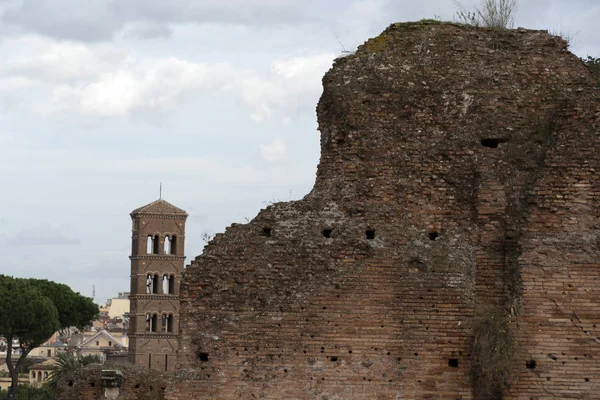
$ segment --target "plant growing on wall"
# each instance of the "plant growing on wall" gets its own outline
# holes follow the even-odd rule
[[[459,8],[456,15],[458,22],[468,25],[482,27],[487,27],[501,29],[511,29],[514,25],[514,14],[517,8],[517,0],[482,0],[481,6],[476,6],[471,10],[465,10],[459,1],[453,1]]]
[[[76,357],[73,353],[64,352],[57,355],[57,369],[52,372],[50,379],[49,384],[52,389],[56,389],[59,382],[62,379],[67,375],[90,364],[97,363],[102,363],[102,361],[98,355],[89,355],[80,357]]]
[[[506,314],[495,309],[489,308],[476,312],[473,323],[473,342],[471,355],[472,361],[472,367],[471,372],[477,391],[487,398],[501,398],[503,390],[511,376],[514,367],[518,360],[518,345],[514,333],[511,328],[511,322]]]
[[[598,86],[600,86],[600,58],[595,57],[587,56],[587,59],[582,59],[585,64],[589,69],[596,80],[597,80]]]

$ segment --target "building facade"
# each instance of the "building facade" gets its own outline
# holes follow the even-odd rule
[[[179,313],[179,289],[185,261],[184,251],[186,212],[161,199],[135,210],[131,213],[132,223],[131,282],[129,340],[129,363],[139,366],[143,366],[162,371],[174,371],[177,362]]]

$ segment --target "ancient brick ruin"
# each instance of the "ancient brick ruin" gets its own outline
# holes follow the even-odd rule
[[[273,204],[248,224],[236,224],[219,234],[186,269],[181,290],[179,372],[168,377],[164,397],[169,400],[206,399],[480,399],[470,374],[473,318],[479,310],[496,309],[508,312],[519,346],[518,359],[504,399],[599,399],[600,387],[600,92],[584,64],[567,50],[566,42],[543,31],[519,30],[502,31],[422,22],[392,25],[379,36],[366,42],[352,55],[338,59],[323,80],[324,91],[317,109],[321,139],[321,156],[314,189],[301,201]]]

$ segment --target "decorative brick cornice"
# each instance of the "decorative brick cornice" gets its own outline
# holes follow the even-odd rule
[[[179,260],[183,261],[187,258],[185,256],[173,255],[166,255],[146,254],[143,254],[139,255],[133,255],[129,256],[130,260],[168,260]]]
[[[177,333],[157,333],[148,332],[144,333],[136,333],[128,334],[129,338],[137,338],[158,339],[177,339],[178,335]]]
[[[180,296],[178,295],[155,294],[138,294],[136,295],[130,295],[129,298],[131,300],[138,300],[136,299],[143,300],[179,300]]]

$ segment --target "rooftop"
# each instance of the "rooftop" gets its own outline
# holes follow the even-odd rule
[[[131,215],[149,214],[150,215],[175,215],[188,216],[187,212],[177,207],[162,199],[159,199],[155,201],[144,206],[138,208],[132,211]]]

